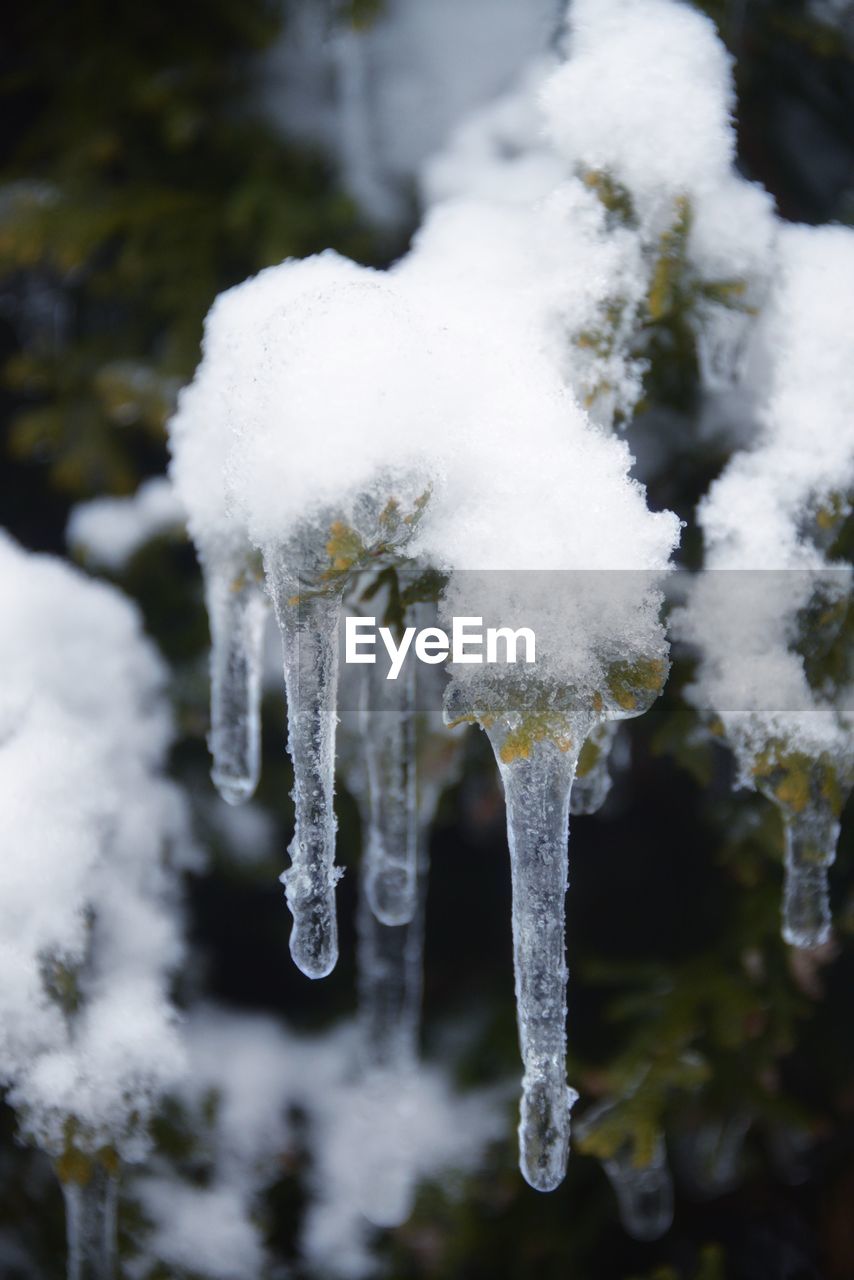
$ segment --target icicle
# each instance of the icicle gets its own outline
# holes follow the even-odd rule
[[[784,822],[785,838],[785,860],[782,934],[786,942],[801,949],[820,946],[830,938],[831,916],[829,898],[828,871],[834,860],[840,825],[829,811],[818,814],[814,809],[804,814],[787,817]]]
[[[211,776],[222,797],[230,804],[241,804],[254,793],[260,775],[260,708],[263,634],[267,610],[265,598],[244,555],[234,554],[218,558],[210,557],[204,568],[206,600],[212,640],[211,659],[211,726],[209,745],[213,760]]]
[[[744,753],[745,773],[754,786],[780,810],[784,829],[784,884],[782,914],[782,936],[788,944],[805,949],[817,947],[829,940],[831,929],[828,872],[834,861],[840,826],[840,814],[852,782],[852,761],[844,754],[821,753],[813,756],[773,740],[761,752]]]
[[[363,1065],[369,1070],[381,1070],[408,1065],[416,1059],[422,984],[423,921],[428,865],[425,831],[420,839],[418,886],[415,910],[411,922],[391,927],[379,921],[371,907],[364,883],[360,886],[358,917],[358,972],[360,1041]]]
[[[600,809],[611,788],[610,753],[619,725],[614,721],[605,721],[594,727],[581,750],[571,794],[570,812],[574,815],[592,814]]]
[[[363,874],[367,899],[378,920],[389,927],[407,924],[416,913],[417,895],[418,826],[415,748],[415,659],[409,658],[395,681],[386,679],[384,666],[379,662],[372,667],[361,725],[368,771],[370,800],[364,853]]]
[[[544,1191],[555,1189],[564,1178],[569,1149],[570,1111],[577,1095],[566,1083],[566,969],[564,916],[568,874],[569,803],[577,753],[546,739],[529,744],[527,752],[508,759],[506,728],[488,730],[504,782],[512,881],[514,961],[518,1024],[524,1070],[519,1131],[521,1172],[532,1187]]]
[[[292,864],[281,876],[293,922],[289,949],[296,965],[310,978],[327,977],[337,962],[338,946],[334,888],[337,878],[334,862],[336,824],[333,805],[338,667],[338,627],[341,610],[340,595],[301,589],[299,581],[278,559],[267,559],[267,577],[283,642],[284,670],[288,710],[288,747],[294,769],[295,835],[289,849]]]
[[[118,1181],[101,1165],[93,1161],[87,1181],[63,1181],[62,1185],[66,1208],[67,1258],[67,1280],[114,1280],[116,1265],[116,1245]]]
[[[713,306],[704,311],[696,336],[696,348],[702,385],[710,392],[719,393],[732,389],[737,383],[742,374],[745,360],[745,352],[750,316],[744,311],[724,306]]]
[[[410,1149],[409,1132],[419,1122],[411,1101],[411,1084],[417,1063],[422,984],[423,932],[423,909],[426,896],[427,864],[426,841],[420,861],[418,902],[412,922],[391,927],[378,921],[362,888],[358,913],[358,993],[359,1052],[362,1077],[358,1103],[364,1139],[365,1169],[357,1190],[358,1208],[369,1221],[382,1228],[393,1228],[405,1222],[412,1210],[416,1181]]]
[[[606,1174],[615,1192],[621,1224],[626,1232],[636,1240],[647,1241],[658,1239],[670,1228],[673,1218],[673,1184],[667,1164],[663,1138],[657,1135],[650,1161],[644,1166],[635,1165],[631,1150],[625,1148],[603,1163]]]
[[[412,1210],[418,1178],[417,1137],[419,1126],[418,1094],[414,1062],[402,1069],[370,1071],[362,1080],[353,1101],[360,1175],[354,1185],[354,1197],[359,1210],[375,1226],[387,1229],[399,1226],[406,1221]]]
[[[396,214],[395,201],[391,190],[383,181],[380,167],[376,123],[373,117],[371,94],[373,79],[368,61],[365,36],[346,22],[334,32],[329,44],[336,82],[337,114],[337,134],[341,164],[349,190],[369,216],[383,223],[393,220]]]
[[[620,1220],[626,1232],[637,1240],[655,1240],[670,1228],[673,1216],[673,1185],[667,1162],[664,1140],[660,1132],[654,1135],[650,1150],[639,1152],[634,1140],[630,1136],[623,1137],[614,1151],[609,1144],[602,1151],[597,1132],[600,1128],[607,1132],[607,1124],[617,1105],[616,1101],[606,1100],[587,1110],[576,1126],[576,1143],[588,1154],[598,1156],[616,1195]]]

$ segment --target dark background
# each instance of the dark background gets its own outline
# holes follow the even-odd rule
[[[843,1280],[854,1275],[854,883],[849,812],[832,881],[838,939],[817,958],[795,960],[778,939],[781,834],[778,818],[760,797],[731,791],[732,764],[722,748],[690,739],[691,719],[677,692],[690,673],[682,661],[657,706],[628,729],[632,754],[602,814],[573,820],[568,918],[570,1078],[586,1097],[618,1092],[641,1061],[663,1082],[652,1120],[663,1119],[674,1152],[683,1138],[747,1112],[752,1121],[732,1188],[703,1200],[678,1166],[675,1227],[657,1244],[634,1243],[620,1230],[610,1189],[595,1160],[574,1155],[566,1183],[552,1196],[533,1193],[515,1169],[515,1116],[508,1110],[506,1139],[456,1202],[439,1185],[423,1187],[411,1222],[377,1242],[395,1276],[685,1280]],[[0,520],[28,548],[65,554],[64,527],[72,503],[102,494],[125,494],[166,467],[164,427],[177,387],[195,368],[203,315],[218,291],[270,263],[330,247],[379,266],[405,250],[408,231],[373,228],[340,186],[329,157],[281,137],[253,105],[257,59],[288,19],[288,9],[254,0],[187,0],[173,5],[31,0],[6,12],[0,54],[0,347],[3,425]],[[142,548],[117,580],[137,601],[170,666],[181,734],[172,765],[193,796],[211,867],[188,884],[188,926],[198,960],[178,997],[204,993],[232,1006],[276,1012],[301,1028],[319,1028],[354,1010],[354,875],[338,888],[343,958],[328,981],[312,984],[294,969],[286,949],[289,921],[277,879],[292,831],[282,697],[269,694],[264,707],[264,774],[258,800],[275,819],[277,853],[237,864],[211,827],[205,743],[207,633],[198,571],[190,544],[163,537]],[[472,732],[465,778],[443,800],[432,841],[425,980],[425,1052],[444,1056],[443,1025],[464,1025],[466,1049],[450,1063],[462,1087],[518,1074],[503,803],[485,742]],[[783,217],[809,222],[849,221],[854,210],[854,45],[799,4],[750,3],[707,6],[738,59],[739,147],[743,170],[773,192]],[[653,415],[633,428],[652,505],[672,507],[687,521],[686,555],[696,558],[693,505],[726,460],[726,443],[696,439],[697,372],[689,358],[657,386]],[[61,1199],[41,1158],[14,1146],[14,1117],[2,1120],[0,1220],[14,1224],[46,1280],[63,1274]],[[307,1149],[271,1194],[266,1223],[273,1253],[294,1263]],[[358,863],[359,833],[355,804],[339,795],[340,863]],[[702,1052],[711,1072],[700,1088],[673,1084],[674,1064],[687,1049]],[[667,468],[644,465],[644,432],[660,431],[664,409],[671,433]],[[370,22],[373,4],[341,4],[337,21]]]

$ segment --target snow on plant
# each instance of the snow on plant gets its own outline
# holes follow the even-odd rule
[[[733,91],[729,59],[709,19],[672,0],[635,4],[628,0],[576,0],[569,8],[564,62],[535,64],[508,98],[463,125],[446,152],[425,168],[424,189],[432,204],[418,241],[436,240],[453,250],[452,274],[490,285],[498,306],[525,308],[562,365],[566,379],[602,425],[626,423],[638,405],[648,361],[666,353],[675,325],[688,325],[707,387],[727,386],[738,372],[749,317],[764,295],[774,231],[772,202],[764,191],[740,178],[734,170]]]
[[[66,1194],[70,1277],[111,1275],[117,1173],[122,1162],[138,1162],[148,1151],[148,1124],[162,1094],[180,1078],[185,1063],[169,995],[170,976],[181,957],[176,870],[187,849],[184,809],[176,789],[161,774],[171,733],[162,666],[142,634],[138,614],[119,594],[52,559],[25,553],[3,534],[0,544],[0,596],[11,625],[0,630],[0,664],[5,675],[0,702],[0,790],[8,835],[0,876],[0,951],[5,975],[0,1022],[0,1073],[25,1138],[50,1154]]]
[[[287,302],[257,320],[254,354],[239,382],[227,365],[203,365],[203,375],[218,383],[221,405],[234,426],[225,482],[251,545],[261,551],[284,642],[297,823],[285,885],[294,921],[291,954],[310,977],[328,973],[335,959],[333,774],[339,619],[344,598],[361,580],[405,562],[449,575],[441,608],[499,624],[532,626],[538,637],[538,678],[520,683],[492,675],[483,685],[461,674],[447,714],[487,724],[503,769],[543,811],[532,829],[532,813],[509,810],[511,844],[514,848],[518,992],[527,1073],[522,1162],[531,1183],[552,1187],[562,1179],[568,1145],[568,1105],[564,1056],[563,901],[569,795],[575,763],[585,736],[600,720],[639,712],[659,690],[666,674],[666,649],[657,616],[658,595],[645,575],[665,569],[677,533],[673,516],[648,512],[641,489],[629,477],[630,455],[622,442],[593,430],[553,364],[509,313],[485,327],[482,299],[442,297],[424,278],[425,260],[385,278],[371,271],[329,284],[323,261],[280,267]],[[500,571],[626,569],[622,590],[576,590],[560,606],[547,583],[517,572],[511,594]],[[395,907],[379,905],[379,916],[402,926],[416,908],[417,861],[398,852]],[[551,949],[544,956],[531,926],[549,910]],[[289,276],[305,281],[316,266],[317,284],[295,299]],[[196,418],[196,434],[203,440],[207,420]],[[193,429],[182,405],[184,440]],[[239,343],[246,343],[250,326],[242,321]],[[182,437],[173,444],[180,468]]]
[[[701,664],[692,695],[698,705],[716,716],[716,727],[736,753],[740,784],[762,791],[781,809],[785,833],[784,937],[795,946],[812,947],[828,939],[830,928],[827,870],[834,858],[842,806],[854,779],[850,658],[850,565],[833,553],[833,545],[850,510],[854,473],[854,334],[848,303],[854,283],[854,233],[842,227],[781,229],[773,290],[756,337],[750,379],[760,433],[752,448],[736,453],[699,508],[710,572],[697,584],[681,625],[699,649]]]
[[[267,1017],[233,1014],[202,1006],[187,1019],[186,1034],[190,1068],[176,1097],[179,1111],[175,1122],[191,1136],[187,1169],[160,1156],[130,1186],[144,1223],[137,1235],[137,1256],[125,1266],[131,1280],[148,1280],[155,1260],[177,1276],[204,1274],[212,1280],[257,1280],[266,1273],[267,1260],[261,1237],[263,1194],[281,1177],[283,1157],[294,1159],[304,1141],[310,1143],[309,1203],[301,1234],[302,1253],[319,1274],[356,1278],[377,1273],[371,1245],[375,1229],[399,1223],[408,1215],[411,1192],[421,1178],[442,1177],[446,1190],[453,1195],[452,1174],[475,1169],[487,1145],[501,1136],[500,1100],[494,1090],[457,1094],[437,1067],[411,1067],[404,1080],[362,1075],[351,1068],[363,1034],[353,1025],[342,1025],[321,1036],[299,1037]],[[199,1170],[204,1170],[204,1186],[198,1185]]]
[[[445,155],[428,166],[425,184],[435,200],[409,254],[385,274],[328,255],[271,269],[218,300],[208,320],[203,361],[172,425],[173,472],[206,573],[214,643],[213,752],[218,780],[229,734],[240,741],[227,798],[249,795],[257,775],[257,636],[239,600],[261,598],[251,578],[259,556],[282,634],[297,825],[283,882],[293,917],[291,955],[309,977],[325,976],[336,960],[333,780],[341,612],[383,583],[396,626],[422,601],[438,601],[437,622],[449,631],[456,616],[537,633],[536,669],[448,664],[447,721],[478,721],[489,735],[505,787],[512,868],[515,969],[524,1076],[520,1144],[524,1175],[540,1190],[558,1185],[566,1163],[572,1095],[566,1085],[564,918],[568,821],[574,776],[591,775],[576,807],[588,810],[606,791],[607,750],[615,722],[645,711],[668,674],[667,647],[659,620],[660,583],[678,536],[674,516],[649,512],[626,445],[615,433],[639,408],[647,368],[691,343],[707,392],[762,379],[744,355],[773,278],[775,300],[762,324],[768,331],[781,305],[777,275],[799,233],[779,231],[768,195],[735,172],[731,62],[707,18],[672,0],[576,0],[569,10],[564,59],[534,66],[509,97],[463,127]],[[366,763],[346,766],[366,816],[367,846],[363,925],[407,931],[420,911],[412,694],[407,675],[375,698],[389,702],[365,737]],[[804,491],[797,517],[844,510],[825,482],[839,454]],[[832,360],[827,393],[837,415],[846,394]],[[779,791],[779,756],[770,740],[769,785]],[[394,935],[398,995],[407,951]],[[747,543],[739,567],[762,567]],[[823,333],[838,312],[838,297],[827,304]],[[714,495],[703,515],[709,532]]]
[[[161,476],[146,480],[131,497],[99,497],[72,507],[66,531],[66,540],[71,551],[86,562],[115,572],[121,570],[142,546],[155,537],[183,529],[186,516],[167,477]]]
[[[534,64],[507,97],[463,125],[444,154],[425,167],[423,187],[432,205],[402,271],[423,270],[441,291],[462,290],[484,303],[485,324],[510,314],[520,319],[580,401],[603,428],[627,430],[642,402],[646,372],[695,355],[707,394],[740,385],[754,316],[763,303],[773,271],[777,227],[769,195],[736,173],[731,61],[708,18],[672,0],[575,0],[568,10],[563,59]],[[594,719],[576,769],[591,776],[572,792],[572,808],[588,812],[607,792],[609,743],[614,723]],[[643,1164],[645,1154],[634,1148],[629,1157]]]
[[[202,564],[212,639],[211,664],[211,749],[214,760],[213,779],[224,799],[235,805],[253,795],[260,770],[259,711],[262,669],[262,646],[266,601],[259,587],[261,569],[243,524],[226,498],[226,469],[233,426],[240,412],[240,404],[229,405],[228,396],[245,394],[241,381],[263,357],[257,344],[259,318],[283,306],[290,291],[298,293],[309,280],[316,285],[319,277],[330,281],[359,270],[332,252],[283,277],[280,268],[271,268],[220,296],[211,310],[205,325],[204,358],[193,383],[183,390],[170,428],[174,455],[172,478],[188,513],[188,525]],[[201,434],[193,426],[203,420],[208,428]]]

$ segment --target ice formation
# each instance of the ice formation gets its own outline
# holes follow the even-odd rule
[[[47,557],[27,554],[4,535],[0,538],[0,595],[10,626],[0,629],[0,661],[4,674],[0,715],[0,794],[8,837],[0,873],[0,951],[5,975],[0,1022],[0,1072],[24,1136],[53,1158],[67,1198],[70,1280],[91,1276],[110,1280],[115,1232],[115,1180],[121,1161],[137,1162],[148,1150],[148,1122],[163,1093],[179,1079],[185,1063],[169,995],[170,976],[181,957],[176,876],[189,851],[182,798],[161,772],[172,729],[164,695],[165,671],[142,633],[137,611],[114,591]],[[62,619],[61,643],[57,643],[56,619]]]
[[[172,425],[173,472],[206,573],[214,644],[213,746],[218,784],[230,800],[250,793],[257,778],[257,639],[242,601],[259,600],[260,563],[282,635],[297,819],[284,886],[294,921],[290,951],[312,978],[327,974],[336,961],[334,781],[341,611],[368,587],[403,571],[442,573],[438,618],[479,615],[487,625],[532,627],[538,636],[535,673],[448,664],[447,721],[477,721],[489,734],[505,787],[512,868],[514,951],[524,1078],[520,1136],[523,1173],[534,1186],[548,1190],[561,1180],[568,1148],[570,1100],[565,1071],[566,976],[563,915],[570,810],[590,811],[604,796],[613,723],[645,711],[667,678],[667,647],[659,620],[660,582],[679,534],[674,516],[649,511],[618,429],[638,410],[647,365],[676,325],[688,326],[708,392],[748,383],[747,356],[779,322],[781,289],[799,232],[779,231],[769,196],[735,172],[731,63],[708,18],[672,0],[576,0],[569,12],[563,56],[533,65],[513,92],[461,128],[444,154],[425,167],[424,188],[432,202],[410,252],[390,272],[369,271],[330,255],[271,269],[220,298],[208,318],[203,361]],[[394,948],[393,973],[404,972],[402,933],[418,922],[418,871],[410,689],[405,681],[383,692],[388,704],[366,732],[360,784],[367,834],[361,907],[364,956]],[[815,881],[815,824],[836,820],[809,803],[810,824],[790,822],[792,882]],[[715,493],[737,482],[724,476],[702,512],[714,568]],[[767,391],[765,418],[803,395],[781,386]],[[830,359],[832,413],[846,402],[841,366]],[[816,319],[826,327],[839,312],[839,293]],[[827,367],[827,348],[820,342],[802,357]],[[767,568],[748,545],[737,567]],[[819,511],[813,483],[797,517]],[[779,790],[778,759],[768,759],[768,786]],[[828,779],[820,770],[805,786],[818,797]],[[572,801],[575,773],[589,779]],[[239,746],[221,747],[231,731]]]
[[[621,1223],[628,1234],[639,1240],[654,1240],[663,1235],[670,1227],[673,1217],[673,1184],[668,1165],[663,1134],[651,1135],[649,1152],[638,1153],[631,1141],[618,1141],[616,1145],[606,1136],[604,1142],[601,1137],[593,1139],[592,1150],[601,1155],[603,1168],[615,1192]],[[606,1100],[595,1105],[586,1111],[576,1127],[577,1142],[583,1147],[598,1130],[607,1128],[609,1118],[616,1104]]]
[[[566,379],[602,425],[628,422],[638,403],[651,342],[681,312],[693,329],[703,381],[713,390],[729,386],[740,370],[751,314],[764,297],[775,230],[772,202],[764,191],[740,178],[734,168],[734,136],[730,119],[733,96],[729,60],[709,19],[671,0],[641,5],[618,0],[578,0],[568,8],[565,61],[533,64],[516,89],[460,127],[447,149],[424,167],[423,190],[431,205],[418,239],[442,241],[453,277],[492,287],[495,307],[522,307],[562,365]]]
[[[424,917],[428,872],[428,830],[442,789],[455,778],[459,765],[461,738],[443,725],[440,714],[423,710],[425,682],[441,698],[434,671],[410,667],[405,680],[387,681],[385,665],[347,668],[341,719],[338,764],[340,774],[359,805],[362,824],[362,863],[359,879],[357,973],[359,996],[360,1065],[365,1078],[375,1076],[379,1091],[413,1070],[418,1058],[423,960]],[[412,898],[403,917],[387,917],[387,895],[377,897],[376,888],[379,877],[398,887],[410,882]],[[391,854],[404,853],[404,858],[385,856],[384,845],[394,839]]]
[[[327,259],[280,267],[285,302],[278,311],[243,325],[232,355],[254,334],[256,349],[239,381],[229,363],[202,365],[202,380],[221,378],[219,403],[234,425],[225,473],[235,513],[263,558],[283,640],[298,823],[285,882],[294,921],[291,954],[310,977],[328,973],[335,959],[333,777],[339,619],[343,597],[357,579],[403,562],[451,572],[441,609],[498,623],[536,627],[542,660],[535,681],[514,689],[509,681],[481,688],[466,668],[455,674],[448,715],[488,724],[511,793],[518,777],[527,799],[542,785],[556,794],[533,832],[511,798],[509,827],[514,859],[517,978],[527,1083],[524,1130],[526,1174],[535,1185],[551,1188],[561,1179],[569,1137],[564,1058],[565,966],[562,959],[567,817],[574,763],[585,736],[601,720],[638,713],[658,691],[666,673],[666,649],[657,615],[659,600],[653,575],[666,568],[678,527],[673,516],[648,512],[640,487],[629,478],[630,457],[624,444],[593,429],[528,329],[508,312],[483,327],[489,295],[463,297],[455,308],[431,280],[427,248],[387,277],[352,267],[330,283]],[[383,827],[400,812],[384,792],[372,829],[380,839],[368,856],[369,895],[380,918],[402,924],[414,909],[411,819],[382,853]],[[383,905],[377,876],[391,857],[404,902]],[[601,570],[602,576],[578,574],[562,601],[540,571]],[[546,965],[540,963],[532,929],[547,927],[553,942]],[[179,488],[183,450],[192,431],[184,400],[181,411],[185,442],[175,442]],[[369,770],[388,768],[387,743],[369,749]],[[313,270],[318,279],[298,298],[290,277],[308,282]],[[549,458],[552,490],[543,489],[542,458]],[[208,422],[199,417],[195,434],[203,441]],[[545,858],[549,884],[538,885]],[[549,992],[538,992],[546,972]]]
[[[827,940],[831,926],[826,872],[834,857],[842,805],[854,779],[849,623],[850,566],[832,554],[833,542],[849,512],[854,473],[854,372],[850,358],[854,334],[846,301],[854,284],[854,233],[847,229],[790,226],[780,231],[775,283],[755,339],[751,371],[759,433],[753,447],[736,453],[700,507],[708,572],[697,585],[681,621],[683,632],[697,647],[702,660],[692,697],[736,752],[740,784],[765,793],[782,811],[785,839],[784,937],[794,946],[811,947]]]
[[[336,157],[342,181],[370,218],[398,225],[410,216],[412,180],[419,163],[441,145],[451,125],[502,90],[522,60],[548,44],[560,8],[555,0],[433,0],[427,7],[418,0],[386,0],[381,7],[332,15],[322,7],[299,5],[289,16],[283,34],[264,57],[262,85],[263,102],[288,139],[304,136]]]

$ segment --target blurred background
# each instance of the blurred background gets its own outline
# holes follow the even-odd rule
[[[421,168],[465,114],[510,87],[525,64],[557,39],[563,6],[551,0],[183,0],[179,4],[30,0],[6,11],[0,57],[0,395],[3,415],[0,520],[27,548],[73,556],[132,595],[170,666],[180,736],[172,767],[190,793],[209,866],[186,885],[191,958],[179,996],[284,1018],[296,1030],[316,1031],[354,1013],[354,874],[338,887],[343,959],[330,979],[312,984],[294,968],[286,948],[290,924],[278,879],[293,830],[283,696],[272,682],[265,697],[263,778],[256,805],[237,817],[216,799],[207,775],[207,626],[196,559],[165,498],[111,551],[65,535],[74,508],[93,499],[127,497],[166,470],[165,421],[198,359],[202,320],[216,293],[267,265],[332,247],[364,263],[384,266],[403,253],[419,218]],[[504,1136],[452,1196],[441,1179],[422,1184],[409,1222],[376,1235],[377,1272],[402,1277],[645,1280],[843,1280],[854,1275],[854,855],[850,805],[832,878],[838,937],[822,952],[796,956],[779,941],[780,819],[759,796],[731,792],[732,766],[727,753],[696,734],[678,691],[691,674],[681,661],[655,708],[626,729],[612,792],[602,813],[573,820],[568,918],[570,1078],[586,1098],[617,1093],[647,1069],[638,1124],[667,1129],[676,1181],[675,1226],[658,1242],[638,1242],[622,1231],[610,1187],[595,1159],[574,1154],[565,1185],[546,1197],[527,1188],[516,1168],[515,1097],[507,1095]],[[854,220],[854,6],[844,0],[724,0],[704,6],[736,58],[741,168],[771,191],[784,218],[815,223]],[[432,838],[424,994],[424,1054],[450,1068],[461,1091],[518,1077],[503,802],[486,742],[470,733],[463,779],[444,795]],[[696,553],[693,506],[727,459],[726,433],[700,432],[696,369],[689,365],[662,384],[631,438],[653,507],[672,507],[687,522],[685,558]],[[12,1113],[0,1117],[0,1225],[19,1236],[27,1261],[13,1275],[58,1278],[65,1263],[61,1199],[36,1154],[15,1146]],[[299,1231],[312,1143],[288,1151],[260,1219],[276,1276],[318,1275],[300,1255]],[[356,867],[361,837],[356,806],[342,787],[338,798],[340,863]],[[702,1080],[683,1067],[702,1055]]]

